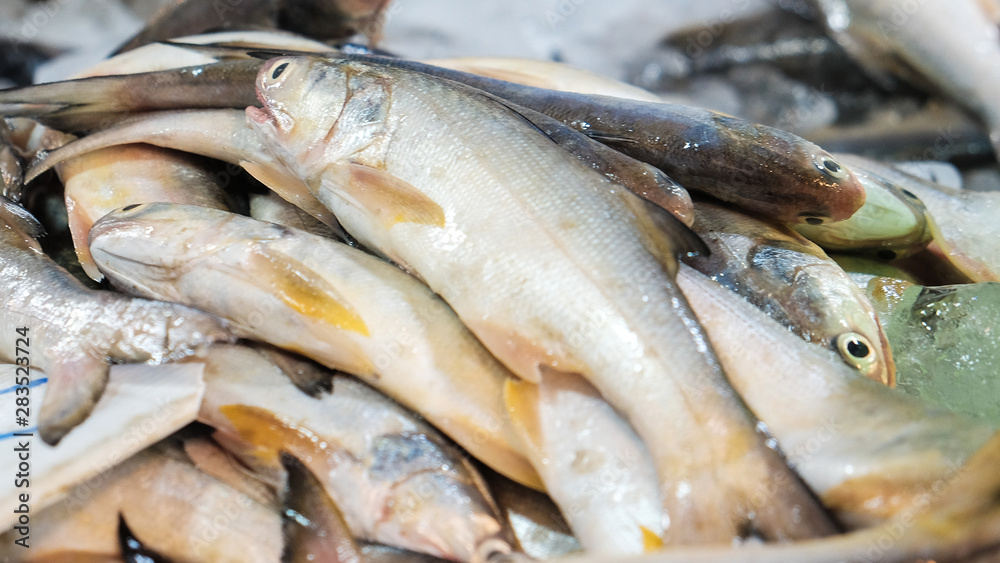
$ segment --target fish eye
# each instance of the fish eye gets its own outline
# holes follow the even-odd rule
[[[868,339],[862,335],[852,332],[839,335],[835,340],[836,348],[839,353],[846,363],[864,373],[870,373],[878,362],[874,347]]]
[[[890,250],[879,250],[876,255],[879,259],[887,261],[891,261],[897,259],[897,252]]]
[[[279,65],[272,71],[271,75],[271,79],[274,80],[278,79],[279,77],[284,71],[288,66],[289,63],[286,62]]]
[[[806,223],[807,223],[811,225],[819,225],[823,224],[824,220],[818,217],[814,217],[810,216],[805,218]]]
[[[818,169],[823,173],[835,179],[842,179],[847,176],[847,172],[845,168],[832,158],[826,155],[817,155],[815,158],[815,163]]]

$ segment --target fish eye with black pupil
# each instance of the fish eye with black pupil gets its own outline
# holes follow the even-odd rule
[[[272,80],[277,80],[284,71],[288,66],[289,63],[286,62],[279,65],[273,70],[271,76]]]
[[[815,160],[815,164],[821,172],[835,179],[841,179],[847,176],[846,170],[837,161],[830,157],[823,155],[818,155]]]
[[[877,258],[884,260],[889,261],[893,260],[897,258],[896,252],[889,250],[882,250],[877,253]]]
[[[874,348],[868,339],[857,333],[850,332],[839,335],[836,339],[835,344],[838,352],[847,363],[860,371],[865,372],[869,371],[876,366],[877,359],[874,350]]]

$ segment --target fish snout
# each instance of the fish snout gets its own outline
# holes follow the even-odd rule
[[[814,225],[822,224],[828,222],[835,222],[847,220],[864,205],[866,198],[866,191],[862,183],[850,169],[824,150],[814,154],[813,161],[820,176],[820,183],[826,186],[828,194],[825,200],[827,211],[822,215],[814,214],[803,214],[802,218],[804,222]]]

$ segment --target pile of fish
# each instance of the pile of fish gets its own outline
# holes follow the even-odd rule
[[[915,385],[920,344],[897,347],[885,329],[944,295],[964,295],[925,328],[962,354],[966,341],[935,327],[970,326],[984,366],[1000,357],[999,313],[985,308],[1000,281],[1000,191],[963,191],[911,173],[914,169],[850,154],[831,154],[799,135],[699,107],[669,103],[645,90],[552,62],[486,58],[415,61],[336,40],[360,30],[374,43],[387,1],[272,1],[235,2],[226,17],[207,2],[179,2],[114,56],[73,80],[0,90],[0,220],[0,362],[17,365],[30,355],[32,427],[8,432],[38,432],[30,536],[11,519],[0,550],[6,560],[303,561],[515,561],[568,557],[565,561],[980,561],[1000,554],[1000,420],[893,388]],[[926,0],[897,18],[893,2],[823,1],[795,5],[821,17],[827,34],[878,78],[928,84],[973,112],[989,132],[1000,126],[1000,42],[984,2]],[[175,406],[125,414],[119,398],[129,363],[145,363],[145,379],[179,384]],[[953,364],[938,362],[935,375],[946,381]],[[980,323],[950,320],[972,308]],[[104,462],[71,463],[87,450]]]

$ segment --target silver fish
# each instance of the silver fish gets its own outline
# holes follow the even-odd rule
[[[848,365],[866,377],[890,386],[895,384],[895,369],[888,341],[874,309],[852,279],[818,247],[785,226],[752,217],[716,204],[698,202],[695,228],[712,251],[710,256],[689,258],[688,263],[749,301],[806,340],[834,351]]]
[[[513,376],[483,348],[442,301],[417,280],[384,261],[345,244],[238,215],[201,207],[157,203],[125,208],[107,215],[91,230],[91,250],[99,267],[115,285],[135,294],[182,303],[220,315],[231,323],[235,333],[302,354],[327,366],[354,374],[427,418],[487,465],[519,482],[538,488],[542,485],[508,422],[502,396],[503,383]]]
[[[306,183],[355,238],[418,275],[453,307],[465,324],[514,374],[536,383],[547,369],[582,374],[627,418],[651,452],[657,466],[661,498],[670,520],[663,535],[671,542],[730,542],[750,523],[768,537],[799,538],[831,531],[803,489],[793,487],[770,505],[751,508],[753,491],[763,482],[788,471],[733,394],[672,280],[676,253],[694,240],[667,240],[655,226],[647,204],[573,158],[512,110],[473,91],[420,73],[366,63],[303,58],[271,59],[258,76],[258,93],[265,107],[247,109],[252,124],[280,161]],[[794,507],[803,518],[794,522],[787,518]]]
[[[295,456],[321,483],[342,513],[351,531],[360,539],[384,543],[453,560],[483,562],[492,555],[511,552],[510,539],[477,471],[462,454],[419,418],[353,378],[334,375],[332,392],[313,399],[300,391],[264,356],[246,347],[216,346],[206,355],[206,393],[199,418],[217,429],[216,438],[249,466],[266,475],[280,469],[279,454],[283,451]]]
[[[189,356],[211,342],[231,339],[224,322],[213,316],[183,306],[127,297],[110,292],[89,290],[42,253],[33,237],[40,227],[26,220],[14,203],[0,202],[4,209],[0,229],[0,327],[4,328],[0,340],[0,361],[13,362],[16,347],[30,348],[29,362],[49,375],[49,385],[40,413],[39,433],[46,442],[54,444],[87,416],[100,396],[107,381],[109,362],[162,362]]]

